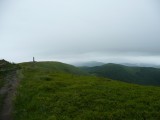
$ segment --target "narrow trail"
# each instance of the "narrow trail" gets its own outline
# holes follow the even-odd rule
[[[13,107],[12,102],[14,97],[16,93],[16,89],[18,85],[19,81],[17,73],[18,71],[15,70],[11,72],[4,78],[5,82],[4,88],[3,86],[0,90],[0,93],[3,97],[4,95],[4,98],[2,108],[0,112],[1,113],[0,116],[0,120],[13,120],[12,115]]]

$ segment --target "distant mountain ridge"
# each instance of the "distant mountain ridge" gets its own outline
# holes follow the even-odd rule
[[[91,67],[104,65],[106,63],[95,61],[90,61],[86,62],[83,62],[73,63],[73,65],[78,66],[84,66]]]
[[[126,82],[131,83],[146,85],[155,85],[159,86],[160,84],[160,69],[149,67],[136,67],[126,66],[118,64],[114,64],[111,63],[100,66],[92,67],[81,67],[82,70],[84,70],[89,73],[93,75],[104,77],[110,78],[112,79]]]
[[[129,66],[133,66],[134,68],[134,66],[139,67],[147,67],[160,68],[160,65],[151,64],[143,63],[121,63],[121,65]]]
[[[109,64],[108,62],[104,62],[94,61],[88,61],[84,62],[80,62],[70,63],[73,65],[79,67],[86,67],[84,66],[89,67],[102,66],[102,65]],[[120,63],[112,63],[114,64],[118,64],[126,66],[135,67],[147,67],[160,68],[160,65],[148,63],[134,63],[122,62]]]

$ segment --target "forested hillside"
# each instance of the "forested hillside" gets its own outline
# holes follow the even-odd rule
[[[154,85],[159,86],[160,84],[160,69],[148,67],[132,67],[116,64],[106,64],[106,65],[94,67],[81,67],[82,70],[84,70],[89,73],[97,76],[110,78],[116,80],[124,81],[125,82],[138,84],[147,85]]]

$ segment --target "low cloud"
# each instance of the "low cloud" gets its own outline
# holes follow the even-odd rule
[[[160,15],[159,11],[160,5],[159,1],[155,0],[136,0],[132,1],[124,0],[112,0],[114,1],[106,0],[93,1],[77,0],[75,1],[71,0],[67,1],[63,0],[56,1],[50,0],[46,1],[40,0],[20,0],[9,0],[7,1],[0,1],[0,10],[1,8],[0,17],[0,57],[15,62],[29,61],[34,55],[39,60],[58,60],[66,62],[83,61],[88,61],[93,60],[105,62],[132,62],[153,63],[160,64],[160,44]]]

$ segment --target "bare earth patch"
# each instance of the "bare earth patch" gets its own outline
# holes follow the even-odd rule
[[[15,70],[11,72],[4,78],[5,82],[5,85],[0,89],[0,93],[3,97],[4,95],[4,98],[1,111],[0,114],[1,112],[0,116],[0,120],[11,120],[13,119],[12,116],[13,105],[12,104],[13,99],[16,93],[16,89],[18,85],[19,82],[17,72],[19,72]]]

